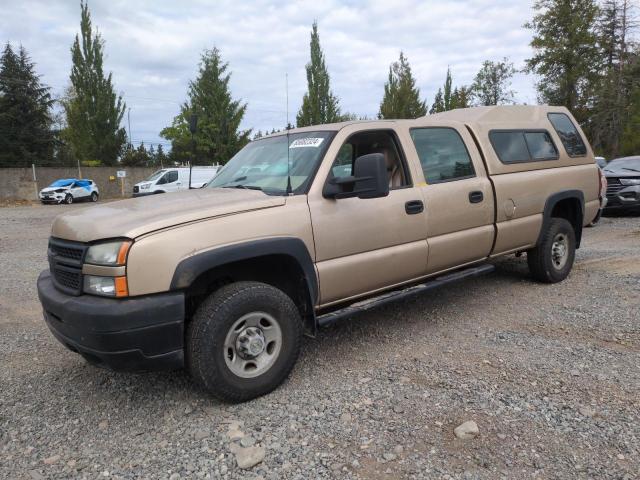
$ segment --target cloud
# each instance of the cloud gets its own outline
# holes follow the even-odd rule
[[[389,66],[403,50],[410,61],[422,94],[430,104],[438,87],[443,83],[447,67],[451,68],[455,85],[469,84],[484,60],[508,57],[520,68],[529,54],[530,32],[521,26],[532,16],[530,3],[519,0],[459,0],[441,1],[397,0],[298,2],[271,3],[263,0],[243,1],[205,1],[179,2],[161,1],[89,0],[92,20],[106,42],[105,70],[112,72],[117,91],[122,92],[131,112],[132,138],[150,143],[166,142],[157,135],[170,122],[184,100],[189,80],[195,77],[201,52],[206,48],[219,47],[232,72],[231,86],[234,96],[249,103],[243,127],[265,130],[286,125],[285,74],[289,77],[290,118],[294,119],[306,88],[305,65],[308,61],[309,32],[313,21],[318,20],[321,41],[331,76],[333,90],[340,98],[343,110],[373,117],[377,112]],[[4,0],[0,28],[0,40],[23,44],[37,65],[37,70],[58,95],[67,85],[71,62],[69,49],[79,28],[79,3],[74,1]],[[519,73],[512,82],[520,102],[535,103],[532,77]]]

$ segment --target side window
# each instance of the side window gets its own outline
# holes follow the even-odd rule
[[[373,153],[381,153],[385,159],[390,189],[399,188],[409,185],[409,180],[401,154],[393,134],[389,131],[364,131],[351,136],[341,147],[332,166],[331,173],[332,177],[347,177],[353,174],[353,166],[355,159],[361,156]]]
[[[558,153],[548,132],[525,132],[524,134],[527,145],[532,158],[535,160],[543,160],[558,159]]]
[[[174,170],[174,171],[168,171],[165,177],[166,181],[165,183],[172,183],[177,181],[178,179],[178,172]]]
[[[492,145],[500,161],[505,164],[533,162],[531,161],[554,160],[558,159],[558,152],[548,132],[543,131],[509,130],[507,131],[491,131],[489,137]]]
[[[353,154],[354,151],[352,143],[346,143],[342,145],[339,151],[335,161],[332,167],[332,172],[334,176],[339,178],[344,177],[352,176]]]
[[[586,146],[575,126],[567,115],[563,113],[549,113],[548,117],[561,140],[568,155],[573,157],[586,155]]]
[[[474,168],[466,147],[458,132],[451,128],[413,128],[410,133],[415,145],[427,183],[437,183],[467,178],[475,176]]]

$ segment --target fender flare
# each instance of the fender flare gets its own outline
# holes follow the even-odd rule
[[[582,191],[578,190],[562,190],[564,191],[557,192],[549,196],[546,201],[543,213],[543,219],[536,245],[540,243],[543,234],[548,227],[554,207],[562,200],[571,199],[579,200],[579,218],[576,224],[573,225],[575,231],[576,241],[576,248],[580,247],[583,226],[582,224],[585,210],[584,203],[584,195]]]
[[[306,246],[302,240],[292,237],[277,237],[250,241],[216,248],[183,259],[175,269],[170,288],[172,290],[179,290],[188,288],[201,274],[216,267],[239,261],[271,255],[285,255],[293,258],[298,264],[303,272],[308,289],[312,307],[317,304],[318,294],[318,281],[316,276],[314,263]]]

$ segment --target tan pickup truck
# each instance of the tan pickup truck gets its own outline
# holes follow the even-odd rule
[[[72,211],[54,219],[48,252],[50,269],[40,275],[37,286],[47,325],[58,340],[93,364],[124,370],[176,369],[184,367],[211,393],[226,401],[242,401],[270,392],[286,378],[297,359],[303,333],[313,335],[318,327],[382,304],[492,270],[491,258],[525,252],[533,278],[553,284],[569,275],[584,225],[590,224],[599,209],[600,181],[592,150],[568,110],[557,107],[512,106],[463,109],[412,120],[351,122],[296,129],[254,141],[241,150],[204,189],[122,201]]]

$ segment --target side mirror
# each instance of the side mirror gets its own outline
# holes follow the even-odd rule
[[[338,199],[343,198],[358,197],[363,199],[384,197],[389,194],[389,183],[384,156],[379,153],[364,155],[357,158],[354,163],[353,176],[345,177],[335,177],[328,181],[323,191],[323,197]]]

